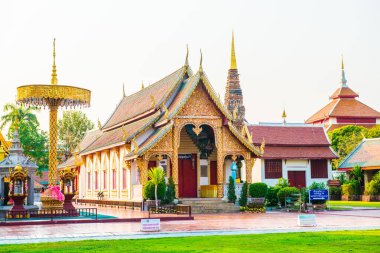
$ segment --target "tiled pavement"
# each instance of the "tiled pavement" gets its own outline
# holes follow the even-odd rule
[[[317,227],[307,228],[301,228],[297,226],[297,213],[270,212],[263,214],[240,213],[230,214],[198,214],[193,221],[173,221],[161,222],[161,232],[157,233],[146,233],[140,232],[140,223],[136,222],[104,223],[72,224],[46,225],[18,226],[5,226],[0,228],[0,244],[41,242],[64,241],[96,239],[124,239],[141,238],[208,235],[266,233],[308,231],[313,231],[367,229],[380,229],[380,210],[361,210],[326,212],[316,214],[317,220]],[[116,216],[121,218],[146,216],[146,214],[139,211],[128,210],[113,208],[99,208],[99,213]]]

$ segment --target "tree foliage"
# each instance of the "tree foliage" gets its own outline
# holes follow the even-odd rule
[[[83,138],[86,132],[94,128],[94,123],[90,121],[84,113],[80,111],[64,111],[62,119],[58,119],[58,136],[60,143],[67,154],[70,154]]]
[[[340,158],[333,160],[333,168],[336,169],[344,158],[365,138],[375,138],[380,137],[380,126],[378,126],[368,129],[364,127],[352,125],[348,125],[340,128],[335,129],[329,132],[328,135],[331,142],[332,148],[336,151]]]
[[[37,118],[34,113],[38,109],[31,107],[27,108],[21,105],[16,105],[11,103],[7,103],[3,109],[5,113],[1,118],[1,124],[0,126],[2,130],[7,124],[9,127],[7,135],[9,139],[13,139],[13,133],[16,127],[18,127],[20,141],[21,145],[24,150],[24,154],[28,156],[38,165],[40,170],[48,166],[48,137],[47,133],[39,128],[39,123]],[[36,173],[39,173],[38,169]]]
[[[237,198],[236,196],[235,189],[235,182],[233,177],[231,176],[229,177],[228,192],[228,201],[231,203],[235,203]]]
[[[155,198],[156,208],[158,208],[158,202],[157,189],[160,182],[164,181],[165,173],[162,167],[153,167],[155,168],[151,168],[148,172],[148,177],[151,179],[149,180],[155,187]]]

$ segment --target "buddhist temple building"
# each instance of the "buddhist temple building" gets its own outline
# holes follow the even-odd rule
[[[136,200],[143,200],[142,190],[148,179],[148,170],[153,167],[160,166],[164,169],[166,177],[172,177],[175,185],[177,198],[196,198],[202,195],[203,185],[215,190],[214,198],[223,198],[231,171],[230,167],[233,161],[243,163],[241,179],[251,182],[252,176],[252,169],[255,159],[263,153],[262,147],[256,147],[242,134],[241,130],[235,127],[236,123],[243,118],[234,117],[230,110],[232,107],[226,108],[211,85],[202,66],[202,55],[198,70],[194,74],[188,64],[188,56],[186,56],[185,64],[167,76],[135,93],[128,96],[124,94],[115,110],[97,133],[93,141],[78,153],[82,161],[79,170],[79,198],[96,199],[98,192],[102,192],[105,199]],[[237,73],[236,64],[231,66],[230,72]],[[232,106],[241,105],[242,99]],[[241,112],[244,117],[244,106]]]
[[[321,182],[325,183],[332,178],[332,167],[331,160],[339,158],[332,149],[324,128],[321,126],[314,126],[301,123],[286,123],[286,115],[285,109],[282,114],[282,123],[260,123],[257,125],[249,125],[248,128],[252,135],[253,144],[261,143],[264,138],[265,142],[265,152],[256,162],[253,169],[253,182],[263,182],[273,187],[281,177],[287,179],[291,186],[301,188],[310,186],[314,182]]]
[[[349,171],[353,169],[356,165],[360,166],[363,171],[364,177],[364,185],[368,184],[372,179],[374,175],[380,171],[380,138],[366,139],[365,137],[357,146],[353,151],[351,151],[341,163],[338,168],[339,171]]]
[[[34,179],[36,170],[38,166],[26,156],[24,154],[21,145],[19,137],[18,130],[16,129],[13,134],[13,139],[11,145],[8,150],[8,154],[0,163],[0,194],[3,199],[2,204],[7,205],[10,199],[8,195],[10,187],[10,174],[9,170],[14,168],[19,165],[23,169],[27,169],[28,177],[27,182],[28,186],[28,190],[27,205],[34,205]]]
[[[324,107],[306,120],[306,124],[322,125],[329,131],[347,125],[357,125],[370,128],[380,123],[380,113],[356,99],[360,96],[348,86],[345,75],[344,64],[342,59],[341,72],[341,85],[330,97],[330,102]]]

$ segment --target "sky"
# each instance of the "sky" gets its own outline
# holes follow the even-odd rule
[[[253,1],[181,1],[94,1],[10,1],[0,0],[0,108],[6,103],[15,101],[17,86],[29,84],[50,84],[53,38],[56,38],[58,84],[78,86],[92,91],[91,107],[83,111],[96,123],[98,118],[104,124],[122,97],[124,82],[127,95],[140,90],[142,81],[146,85],[156,82],[184,65],[187,43],[190,51],[189,58],[190,66],[195,71],[199,68],[200,48],[203,53],[203,68],[214,88],[223,99],[230,60],[231,33],[234,29],[237,62],[246,110],[246,118],[250,123],[267,122],[280,122],[283,109],[287,109],[287,122],[303,122],[314,113],[328,103],[328,97],[339,87],[341,54],[344,58],[348,86],[360,94],[359,100],[380,111],[380,1],[321,0]],[[44,110],[38,114],[42,129],[48,129],[48,112]]]

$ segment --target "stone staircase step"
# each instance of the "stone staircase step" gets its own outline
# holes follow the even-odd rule
[[[185,199],[180,199],[181,203],[186,205],[190,205],[192,208],[192,213],[233,213],[240,212],[240,207],[236,206],[232,203],[230,203],[226,202],[221,199],[217,198],[183,198]]]

